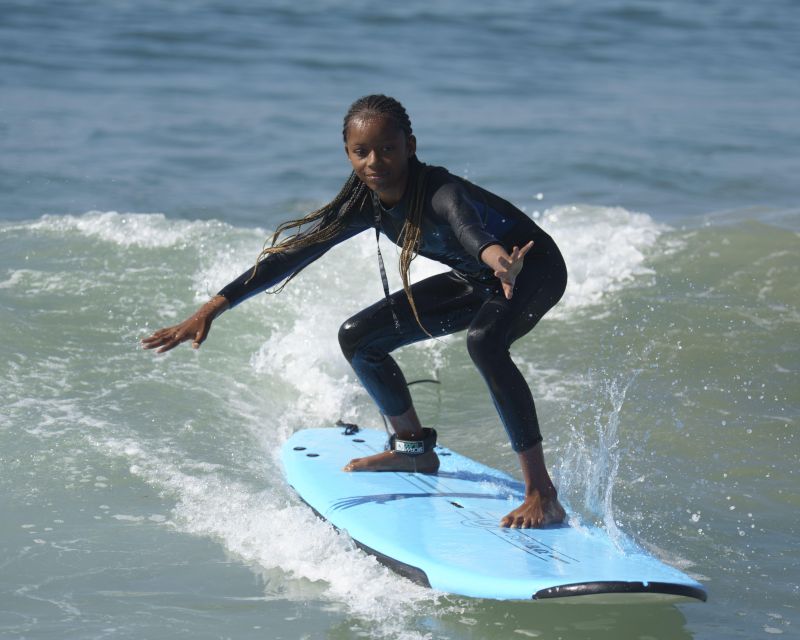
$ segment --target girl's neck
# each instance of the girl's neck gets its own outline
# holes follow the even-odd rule
[[[408,176],[402,188],[390,193],[376,193],[376,198],[380,204],[385,210],[389,210],[395,207],[398,203],[402,201],[407,190],[410,180]]]

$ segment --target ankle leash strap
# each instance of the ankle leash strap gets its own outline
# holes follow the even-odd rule
[[[392,434],[389,439],[388,446],[389,450],[406,455],[413,456],[421,455],[434,449],[437,441],[437,434],[434,428],[423,428],[422,433],[422,439],[418,440],[402,440],[398,438],[396,434]]]

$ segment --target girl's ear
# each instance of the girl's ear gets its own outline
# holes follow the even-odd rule
[[[413,157],[416,153],[416,139],[413,134],[408,137],[407,144],[408,156],[409,158]]]

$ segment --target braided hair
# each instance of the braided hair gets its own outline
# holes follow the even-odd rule
[[[347,214],[354,210],[362,210],[370,200],[370,189],[352,172],[335,198],[327,204],[301,218],[284,222],[280,224],[257,258],[251,278],[255,275],[258,264],[270,255],[293,249],[299,249],[331,239],[344,229]],[[399,237],[402,241],[399,267],[404,290],[417,323],[427,335],[431,335],[422,324],[411,293],[409,273],[411,263],[417,255],[421,242],[421,226],[424,204],[427,169],[426,165],[418,162],[415,155],[413,159],[419,170],[409,173],[409,178],[412,182],[409,189],[410,201],[407,217]],[[363,96],[352,104],[344,117],[342,133],[344,142],[347,143],[347,131],[352,122],[359,119],[384,118],[397,125],[408,139],[413,132],[409,116],[400,102],[393,98],[380,94]],[[296,228],[297,232],[278,242],[280,234]],[[293,278],[294,273],[279,287],[278,292]],[[309,224],[314,225],[309,228],[301,229]]]

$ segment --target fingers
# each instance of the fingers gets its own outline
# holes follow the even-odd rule
[[[507,257],[502,255],[498,257],[498,262],[501,268],[494,271],[495,276],[503,280],[513,281],[516,276],[522,269],[524,258],[526,254],[530,251],[533,246],[533,241],[530,241],[520,249],[518,246],[513,246],[511,252]]]
[[[534,242],[531,240],[525,245],[521,248],[515,245],[512,249],[511,256],[513,261],[516,261],[524,258],[524,257],[530,250],[533,246]]]
[[[211,320],[206,314],[197,313],[180,324],[157,330],[151,336],[144,338],[141,342],[144,349],[156,349],[159,354],[170,350],[187,341],[192,341],[192,347],[197,350],[206,339],[210,330]]]
[[[509,265],[515,264],[518,262],[522,261],[527,254],[533,246],[534,242],[531,240],[525,245],[521,248],[517,246],[513,246],[511,253],[509,255],[511,260],[509,264],[506,260]]]
[[[163,353],[172,349],[177,346],[182,342],[189,338],[179,327],[170,327],[156,331],[150,336],[142,340],[143,347],[148,350],[157,349],[156,353]]]
[[[501,268],[494,271],[494,274],[501,282],[504,294],[507,300],[512,300],[515,280],[522,269],[525,255],[530,251],[534,244],[532,239],[521,248],[513,245],[511,253],[506,257],[501,255],[498,259]]]
[[[501,286],[505,297],[509,300],[513,297],[515,277],[507,271],[495,271],[494,274],[501,282]]]
[[[175,331],[175,327],[171,327],[165,328],[156,331],[151,335],[142,339],[141,343],[145,349],[151,349],[159,347],[163,345]]]
[[[501,256],[497,259],[499,263],[506,271],[513,267],[513,262],[514,258],[513,253],[508,255],[510,255],[511,260],[507,259],[503,256]]]
[[[520,259],[524,258],[526,254],[530,251],[534,244],[534,240],[530,240],[524,247],[518,251],[518,258]],[[515,251],[518,248],[514,247]]]
[[[149,345],[159,340],[161,336],[168,329],[160,329],[149,336],[142,339],[141,342],[147,349]]]
[[[198,349],[205,340],[207,336],[208,332],[208,328],[209,327],[205,326],[196,332],[192,345],[192,349]]]
[[[177,333],[164,336],[158,345],[153,345],[151,348],[159,347],[156,352],[160,354],[171,350],[180,344],[185,339],[180,334]]]
[[[500,260],[504,267],[509,268],[514,266],[523,261],[525,256],[533,246],[533,241],[530,241],[520,249],[518,246],[513,246],[511,253],[509,255],[510,261],[501,257]],[[517,268],[521,269],[521,265]]]

